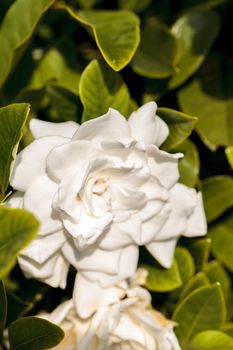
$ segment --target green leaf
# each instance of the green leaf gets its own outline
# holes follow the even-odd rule
[[[174,62],[176,51],[176,41],[174,37],[166,26],[160,22],[155,18],[151,18],[147,22],[141,34],[141,39],[140,44],[132,61],[132,67],[135,72],[143,76],[150,78],[165,78],[171,76],[175,71]]]
[[[2,206],[0,209],[0,278],[6,274],[15,262],[16,257],[20,250],[22,250],[35,236],[37,232],[39,227],[39,223],[35,217],[30,213],[22,209],[12,209]]]
[[[172,319],[180,325],[176,329],[176,333],[180,342],[184,347],[188,340],[189,340],[198,333],[205,330],[210,329],[219,329],[222,325],[225,319],[225,309],[224,298],[222,294],[221,288],[219,284],[216,284],[212,286],[207,286],[199,288],[187,296],[178,306],[175,311]]]
[[[206,286],[210,284],[208,279],[204,273],[203,272],[199,272],[189,280],[185,287],[180,294],[180,295],[179,299],[182,300],[191,293],[197,289],[201,287]]]
[[[17,151],[17,147],[20,140],[22,136],[23,131],[29,112],[29,104],[13,104],[6,107],[0,108],[0,147],[1,151],[0,156],[0,197],[4,195],[7,188],[11,169],[11,165]]]
[[[130,100],[128,89],[121,79],[119,75],[110,70],[106,65],[102,65],[95,60],[93,60],[86,68],[83,73],[80,80],[80,98],[84,108],[82,119],[83,122],[90,119],[95,118],[104,114],[107,112],[109,107],[115,108],[125,116],[128,112]]]
[[[22,300],[17,296],[8,290],[7,291],[8,308],[7,319],[7,323],[8,325],[20,317],[22,317],[23,316],[33,308],[34,304],[31,302],[26,301]]]
[[[211,249],[212,253],[216,258],[233,272],[233,256],[232,252],[233,242],[233,216],[232,211],[227,218],[220,222],[216,224],[211,226],[209,229],[209,234],[211,238],[212,242]]]
[[[7,300],[5,288],[3,283],[0,279],[0,344],[2,344],[3,340],[3,333],[5,326],[7,314]]]
[[[158,108],[158,115],[165,121],[169,128],[169,135],[162,148],[167,151],[169,151],[174,148],[181,144],[184,140],[188,138],[194,128],[197,118],[190,116],[169,108]]]
[[[192,276],[194,275],[195,269],[194,261],[191,255],[187,249],[182,247],[177,247],[175,253],[175,257],[178,265],[179,271],[182,281],[182,285],[185,285]]]
[[[233,169],[233,146],[230,146],[226,148],[225,151],[228,161],[232,169]]]
[[[229,176],[214,176],[203,180],[202,185],[202,190],[205,210],[208,222],[210,222],[216,219],[221,215],[227,210],[233,206],[233,178]]]
[[[207,10],[215,7],[228,2],[230,0],[185,0],[182,5],[181,10],[182,14],[184,12],[198,11],[203,10]]]
[[[223,326],[221,330],[223,330],[221,331],[227,334],[231,337],[233,338],[233,324],[232,322],[228,322],[230,323],[227,323]]]
[[[26,317],[18,320],[12,323],[9,327],[9,339],[12,350],[41,350],[51,348],[55,346],[63,339],[64,335],[63,330],[56,325],[46,320],[40,318],[34,317]]]
[[[205,268],[204,271],[208,278],[211,283],[219,282],[222,288],[223,293],[225,297],[226,303],[228,302],[230,296],[231,288],[231,282],[229,277],[227,273],[220,263],[217,261],[212,261],[208,263]]]
[[[1,41],[0,50],[0,86],[2,86],[6,79],[9,73],[14,62],[19,54],[19,49],[23,47],[29,40],[32,35],[35,28],[39,21],[42,16],[54,2],[54,0],[37,0],[32,2],[31,0],[16,0],[12,5],[8,11],[2,23],[0,31],[0,43]]]
[[[100,2],[102,0],[77,0],[78,4],[82,7],[81,8],[85,9],[89,9],[92,8]]]
[[[173,152],[180,152],[184,154],[184,157],[179,160],[179,170],[180,176],[179,181],[187,186],[191,187],[195,187],[197,183],[199,175],[200,165],[199,156],[198,151],[194,143],[187,139],[175,149],[173,149]]]
[[[152,266],[144,264],[142,265],[149,273],[146,283],[146,286],[149,290],[159,292],[164,292],[171,291],[181,286],[182,282],[179,272],[178,266],[176,261],[174,261],[174,262],[170,269],[165,269],[158,265],[152,267]]]
[[[211,11],[204,11],[202,12],[196,12],[182,16],[175,23],[172,28],[172,32],[177,39],[178,45],[176,58],[177,72],[171,79],[168,85],[171,90],[181,84],[186,80],[200,67],[219,32],[220,28],[220,24],[218,15]]]
[[[193,114],[198,117],[198,122],[196,126],[196,129],[202,140],[211,150],[215,150],[219,146],[231,146],[233,143],[233,121],[231,111],[233,107],[233,86],[232,82],[233,76],[233,64],[230,62],[222,62],[222,59],[217,55],[211,55],[205,62],[193,80],[178,92],[178,99],[181,109],[186,113]],[[211,125],[210,122],[210,115],[211,117]]]
[[[125,67],[131,60],[138,46],[140,40],[139,19],[135,14],[129,11],[120,10],[116,11],[80,11],[76,12],[69,7],[60,5],[60,7],[67,10],[70,15],[76,20],[89,27],[93,30],[94,38],[99,49],[104,58],[111,68],[118,71]]]
[[[207,330],[209,331],[202,332],[196,335],[194,339],[191,342],[191,350],[233,350],[233,338],[228,335],[227,335],[222,332],[211,330]]]
[[[142,0],[144,1],[138,0],[118,0],[118,4],[121,9],[128,10],[140,13],[148,7],[152,1],[153,0]]]
[[[197,271],[201,271],[204,269],[209,257],[211,244],[211,239],[209,238],[204,238],[196,240],[195,240],[193,244],[191,244],[190,249],[190,251],[194,258]]]

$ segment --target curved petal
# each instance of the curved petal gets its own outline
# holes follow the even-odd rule
[[[168,137],[169,131],[168,127],[164,121],[156,115],[157,106],[155,102],[150,102],[145,104],[136,111],[132,113],[128,120],[131,130],[131,136],[137,140],[142,141],[148,144],[154,144],[160,146],[166,139]]]
[[[73,121],[62,122],[60,123],[55,123],[44,121],[37,119],[32,119],[29,124],[31,132],[34,138],[37,139],[41,137],[48,136],[61,136],[69,138],[73,138],[72,137],[75,133],[79,127],[79,124]]]
[[[118,301],[118,300],[125,295],[125,291],[120,288],[114,286],[114,287],[105,288],[101,287],[99,283],[91,281],[87,278],[82,273],[78,273],[76,277],[74,289],[73,294],[74,303],[77,311],[79,315],[83,318],[88,318],[97,310],[102,306],[109,305]]]
[[[12,175],[11,173],[10,183],[13,188],[23,192],[25,192],[39,176],[45,173],[46,165],[46,159],[49,152],[56,146],[66,143],[68,139],[63,137],[57,136],[49,136],[34,141],[17,155],[14,165]]]
[[[146,245],[146,247],[151,254],[162,266],[166,268],[170,268],[172,264],[177,241],[177,239],[172,239],[174,240],[162,241],[155,241],[150,243]]]
[[[69,265],[68,263],[60,253],[57,253],[44,262],[46,263],[40,264],[24,255],[19,256],[18,259],[19,264],[24,273],[27,278],[35,278],[45,283],[46,283],[55,288],[57,287],[64,288],[66,287],[66,281]]]
[[[42,224],[40,229],[39,234],[43,235],[60,230],[61,230],[63,226],[62,223],[59,219],[58,215],[53,211],[52,206],[52,201],[53,197],[57,190],[57,184],[50,180],[46,174],[39,176],[37,180],[29,187],[25,194],[24,199],[24,208],[32,212],[38,217]]]
[[[206,234],[207,232],[207,225],[205,213],[203,205],[202,195],[200,191],[199,193],[195,194],[197,195],[197,203],[191,215],[188,220],[187,227],[187,228],[183,236],[188,237],[202,236]]]
[[[47,157],[47,164],[46,169],[49,175],[54,181],[59,182],[64,178],[76,172],[83,172],[87,167],[90,161],[91,160],[96,158],[97,150],[89,141],[84,140],[82,141],[69,142],[58,147],[54,147]]]
[[[73,137],[73,140],[89,140],[94,142],[98,144],[105,140],[117,141],[126,138],[130,138],[130,129],[126,120],[119,112],[111,108],[109,108],[108,112],[104,115],[94,119],[84,122],[80,127]]]

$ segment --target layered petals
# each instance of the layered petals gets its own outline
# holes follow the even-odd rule
[[[32,119],[30,122],[30,129],[34,139],[37,139],[41,137],[50,136],[60,136],[68,138],[72,138],[72,137],[75,133],[79,127],[79,124],[73,121],[64,122],[58,123],[53,123],[36,119]]]

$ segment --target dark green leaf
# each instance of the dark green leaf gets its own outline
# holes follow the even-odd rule
[[[18,320],[12,323],[9,327],[9,337],[11,348],[13,350],[39,350],[48,349],[53,347],[59,343],[64,337],[64,333],[62,329],[48,321],[40,318],[34,317],[26,317]]]
[[[2,344],[3,340],[3,331],[5,327],[6,320],[7,314],[7,300],[5,288],[3,283],[0,279],[0,344]]]
[[[182,284],[185,285],[192,276],[194,275],[195,269],[194,261],[191,255],[187,249],[182,247],[177,247],[176,249],[175,256],[178,266],[180,275],[182,280]]]
[[[209,257],[211,244],[211,239],[209,238],[204,238],[196,240],[195,241],[190,247],[190,251],[192,254],[194,258],[197,271],[201,271],[204,269],[205,265],[207,262]]]

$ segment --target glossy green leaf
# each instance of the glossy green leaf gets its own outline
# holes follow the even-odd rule
[[[19,49],[26,44],[32,35],[35,28],[39,21],[42,16],[54,2],[54,0],[37,0],[32,2],[31,0],[16,0],[12,5],[8,11],[2,23],[0,31],[0,43],[1,41],[0,50],[0,86],[2,86],[5,81],[16,58],[19,53]]]
[[[227,210],[233,206],[233,178],[229,176],[214,176],[203,180],[202,185],[202,190],[205,210],[208,222],[210,222],[216,219],[221,215]]]
[[[17,151],[17,147],[20,140],[22,136],[23,131],[29,112],[29,104],[13,104],[6,107],[0,108],[0,147],[1,151],[0,156],[0,197],[4,195],[7,188],[11,169],[11,165]]]
[[[182,300],[191,293],[197,289],[201,287],[203,287],[209,285],[210,283],[206,275],[202,272],[199,272],[189,280],[185,287],[180,294],[180,298],[178,299]]]
[[[192,114],[198,117],[198,122],[196,126],[196,129],[203,141],[211,150],[215,150],[220,145],[224,146],[233,145],[233,120],[231,111],[233,107],[233,86],[232,82],[233,76],[233,64],[229,62],[222,63],[221,58],[216,55],[211,55],[205,62],[196,76],[190,83],[179,91],[178,95],[179,105],[184,112]]]
[[[232,212],[231,212],[226,219],[216,224],[211,226],[209,229],[209,234],[211,238],[212,242],[211,249],[212,253],[215,257],[232,271],[233,271],[233,256],[232,252],[233,242],[233,216]]]
[[[221,288],[219,284],[214,284],[216,285],[202,287],[197,289],[186,297],[176,308],[173,316],[173,320],[177,322],[180,326],[176,328],[176,333],[181,344],[185,349],[185,344],[194,336],[200,332],[205,330],[212,329],[218,329],[222,326],[225,319],[225,308],[224,299]]]
[[[159,292],[164,292],[173,290],[181,286],[182,282],[179,272],[178,266],[176,261],[175,261],[170,269],[165,269],[162,267],[158,265],[154,266],[147,265],[143,265],[143,266],[149,273],[146,283],[146,286],[149,290]]]
[[[162,147],[164,150],[169,151],[174,148],[181,144],[184,140],[188,138],[194,128],[197,118],[189,116],[175,110],[168,108],[158,108],[158,114],[167,124],[169,128],[169,135]]]
[[[233,146],[230,146],[226,148],[225,151],[229,164],[230,164],[232,169],[233,169]]]
[[[210,261],[206,266],[204,271],[208,278],[211,283],[219,282],[222,288],[223,293],[225,297],[226,303],[229,299],[231,288],[231,281],[229,276],[221,264],[217,261]]]
[[[3,283],[0,279],[0,344],[2,344],[3,340],[3,333],[5,326],[7,314],[7,300],[5,288]]]
[[[178,265],[179,271],[182,281],[182,285],[185,285],[192,276],[194,275],[195,269],[194,261],[191,255],[187,249],[182,247],[177,247],[175,253],[175,257]]]
[[[12,209],[2,206],[0,209],[0,278],[6,274],[13,265],[20,250],[22,250],[35,236],[37,232],[39,227],[39,223],[35,217],[30,213],[22,209]]]
[[[233,338],[228,335],[227,335],[222,332],[217,331],[213,330],[207,330],[209,331],[202,332],[196,335],[194,338],[191,342],[191,350],[233,350]]]
[[[206,56],[213,42],[219,33],[220,25],[219,18],[216,13],[209,11],[204,11],[202,12],[194,12],[180,17],[174,24],[172,28],[172,32],[177,39],[177,43],[178,43],[176,59],[177,68],[177,72],[171,79],[168,84],[170,89],[175,88],[186,80],[199,68]]]
[[[156,18],[152,18],[147,21],[145,26],[141,34],[141,39],[140,44],[132,61],[132,67],[135,72],[143,76],[150,78],[166,78],[170,76],[175,73],[174,61],[176,52],[176,41],[174,37],[166,26],[160,22]]]
[[[94,59],[86,68],[83,73],[81,77],[80,84],[80,98],[84,108],[82,119],[83,122],[90,119],[95,118],[104,114],[108,111],[109,107],[115,108],[125,116],[128,112],[130,100],[128,89],[121,79],[117,73],[115,73],[106,66],[99,63]]]
[[[115,11],[80,11],[76,12],[69,7],[63,6],[60,7],[66,9],[71,16],[76,20],[89,27],[93,30],[94,38],[99,49],[104,58],[111,68],[118,71],[125,67],[131,60],[138,46],[140,40],[139,19],[133,12],[121,10]]]
[[[180,176],[179,181],[187,186],[191,187],[195,187],[197,183],[199,175],[200,165],[199,156],[198,151],[194,143],[187,139],[175,149],[173,149],[173,152],[179,152],[183,153],[184,157],[179,160],[179,170]]]
[[[210,238],[204,238],[196,240],[195,240],[193,244],[192,243],[190,247],[190,251],[194,257],[196,269],[197,271],[201,271],[204,269],[205,265],[207,262],[210,254],[211,240]]]
[[[18,320],[12,323],[9,327],[9,339],[12,350],[39,350],[48,349],[53,347],[57,345],[63,339],[64,335],[63,330],[56,325],[46,320],[40,318],[34,317],[26,317]]]

